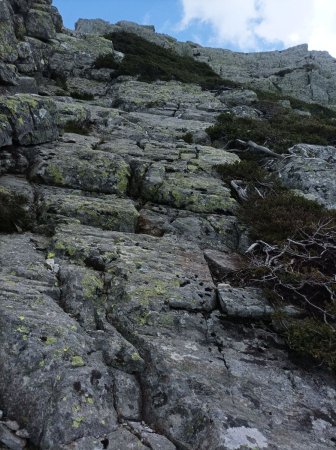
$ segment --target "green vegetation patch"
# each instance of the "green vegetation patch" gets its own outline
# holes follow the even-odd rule
[[[336,118],[336,111],[329,108],[321,105],[317,103],[308,103],[290,96],[280,94],[268,91],[264,91],[258,90],[253,89],[256,93],[258,97],[258,101],[256,105],[262,106],[263,102],[266,107],[269,105],[273,105],[278,104],[278,107],[280,101],[288,100],[292,108],[303,111],[310,112],[314,117],[322,119],[331,119]]]
[[[0,232],[5,233],[10,233],[20,231],[30,230],[34,225],[35,213],[28,204],[28,200],[24,195],[13,192],[5,188],[0,186]]]
[[[336,372],[336,333],[334,327],[311,318],[308,318],[300,321],[290,321],[286,333],[288,343],[291,349],[301,354],[307,354],[316,360],[324,362]]]
[[[94,100],[94,95],[87,93],[76,91],[72,91],[70,94],[71,97],[75,99],[81,100],[88,101]]]
[[[259,119],[255,119],[244,117],[236,117],[229,113],[224,113],[219,116],[215,125],[210,127],[206,130],[212,141],[218,141],[227,144],[238,139],[246,141],[253,141],[260,145],[268,147],[274,151],[281,153],[285,152],[295,144],[302,143],[320,145],[336,145],[336,120],[332,117],[323,117],[323,113],[308,117],[307,115],[303,117],[295,112],[269,102],[261,102],[253,106],[262,111],[263,117]]]
[[[74,120],[72,121],[68,121],[64,126],[64,132],[68,133],[72,133],[86,136],[90,134],[91,128],[92,127],[88,124],[82,123]]]
[[[249,229],[255,244],[246,256],[241,270],[232,275],[231,283],[241,286],[253,286],[263,287],[265,295],[275,308],[289,304],[299,308],[302,312],[302,318],[290,318],[282,313],[277,313],[274,319],[291,349],[313,364],[322,364],[336,371],[336,283],[335,278],[336,256],[336,211],[326,209],[319,204],[289,190],[281,184],[278,178],[255,161],[243,161],[235,164],[218,166],[218,170],[225,182],[235,180],[245,193],[244,201],[240,199],[239,218]]]
[[[124,32],[116,32],[105,35],[104,37],[112,41],[115,49],[116,50],[125,54],[125,58],[121,62],[117,62],[112,55],[105,55],[99,56],[95,62],[95,68],[103,68],[114,69],[113,77],[115,78],[121,75],[138,76],[140,81],[149,82],[160,80],[166,81],[175,80],[187,83],[195,83],[200,85],[206,89],[214,89],[223,86],[237,87],[237,83],[230,81],[224,80],[211,69],[207,64],[196,61],[191,57],[185,56],[181,56],[171,50],[162,47],[146,40],[132,33]]]
[[[327,210],[323,206],[292,191],[283,186],[277,176],[264,168],[255,161],[241,161],[233,164],[219,165],[217,169],[224,181],[239,180],[243,182],[248,198],[246,202],[241,202],[238,215],[242,222],[249,226],[251,238],[258,240],[263,240],[271,244],[281,243],[289,237],[293,237],[303,230],[307,233],[313,232],[321,221],[333,219],[336,227],[336,211]]]
[[[265,198],[255,197],[254,201],[248,202],[240,209],[240,216],[243,222],[250,224],[251,230],[251,236],[256,239],[261,239],[273,243],[278,243],[292,236],[303,230],[308,233],[313,232],[317,227],[320,221],[325,220],[332,216],[336,222],[336,214],[325,209],[317,203],[307,199],[290,191],[278,189],[278,191],[274,190],[270,195],[265,196]]]

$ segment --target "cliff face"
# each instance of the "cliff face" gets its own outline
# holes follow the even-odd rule
[[[258,287],[244,288],[215,283],[219,272],[223,279],[238,268],[239,256],[252,242],[236,215],[239,202],[217,172],[216,166],[240,161],[236,153],[212,144],[206,129],[215,123],[219,113],[267,121],[257,103],[259,94],[250,87],[203,90],[199,85],[174,81],[143,82],[133,75],[114,77],[114,67],[97,67],[97,58],[118,64],[126,57],[110,41],[98,35],[112,29],[104,22],[81,22],[75,33],[62,28],[62,20],[50,1],[0,0],[0,231],[0,410],[4,411],[0,426],[0,448],[20,449],[25,447],[57,450],[138,449],[166,450],[181,449],[208,449],[327,450],[335,447],[336,390],[331,373],[312,364],[306,369],[289,355],[287,346],[271,325],[274,309]],[[222,76],[261,87],[278,84],[284,93],[333,105],[334,61],[327,54],[310,52],[304,47],[263,55],[245,55],[176,43],[172,38],[155,35],[152,29],[121,22],[111,31],[134,31],[182,54],[193,54],[196,59],[207,60]],[[291,166],[281,159],[278,169],[291,187],[301,190],[328,207],[333,207],[335,147],[300,145],[292,150]],[[302,121],[311,113],[292,107],[289,99],[275,102]],[[300,313],[295,308],[288,311],[294,316]]]

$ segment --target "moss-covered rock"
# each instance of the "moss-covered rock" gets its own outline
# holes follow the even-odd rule
[[[53,146],[40,147],[40,154],[36,154],[32,149],[27,149],[27,153],[32,161],[30,176],[32,180],[54,186],[67,187],[74,189],[81,189],[90,192],[124,195],[127,191],[130,174],[130,170],[129,166],[120,156],[92,149],[90,145],[76,144],[71,141],[51,147]]]
[[[63,218],[72,218],[77,219],[83,224],[97,227],[108,230],[120,231],[134,233],[136,228],[137,220],[139,215],[131,200],[119,198],[114,195],[102,195],[99,197],[87,196],[83,196],[84,193],[80,191],[48,188],[40,188],[39,192],[43,198],[45,212],[47,215],[46,221],[53,221],[57,217],[59,221]],[[60,185],[62,182],[61,174],[58,174]]]
[[[36,95],[22,94],[18,94],[14,96],[2,97],[0,100],[0,114],[5,115],[12,128],[12,136],[13,142],[23,145],[29,145],[42,143],[58,139],[57,118],[57,113],[55,104],[52,100],[46,99]]]
[[[196,212],[207,213],[232,213],[235,209],[237,205],[235,200],[231,196],[230,190],[218,179],[183,173],[166,173],[165,168],[153,165],[147,172],[144,179],[142,190],[142,196],[149,201],[165,204],[180,209],[185,209]]]
[[[13,24],[10,10],[6,2],[1,2],[0,5],[0,57],[2,61],[9,62],[15,62],[18,56],[17,49],[17,41]]]

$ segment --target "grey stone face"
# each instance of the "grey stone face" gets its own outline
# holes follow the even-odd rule
[[[12,141],[17,144],[26,145],[37,144],[54,140],[58,137],[57,118],[55,103],[51,100],[42,98],[38,96],[32,96],[24,94],[20,94],[13,96],[0,98],[0,111],[1,117],[6,117],[2,123],[2,128],[4,131],[3,145],[6,145],[9,139],[5,135],[10,134]],[[8,123],[10,124],[11,130],[9,130]]]
[[[44,40],[48,40],[52,39],[56,37],[56,31],[52,19],[48,13],[44,11],[31,9],[28,14],[26,23],[26,27],[28,36],[38,38]]]
[[[276,164],[275,168],[277,169],[282,180],[286,185],[292,189],[297,190],[297,193],[305,196],[305,197],[316,201],[328,208],[336,209],[336,184],[335,179],[336,157],[336,148],[331,146],[317,146],[304,144],[300,144],[289,149],[290,157],[283,161]]]

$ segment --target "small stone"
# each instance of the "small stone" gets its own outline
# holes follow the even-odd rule
[[[11,430],[14,431],[18,431],[20,428],[19,424],[15,421],[7,420],[3,423]]]
[[[25,429],[21,429],[16,432],[16,436],[20,437],[21,438],[28,439],[30,437],[28,431]]]
[[[19,437],[12,433],[9,429],[4,423],[0,423],[0,443],[4,444],[6,446],[11,450],[20,450],[26,447],[26,440]]]

